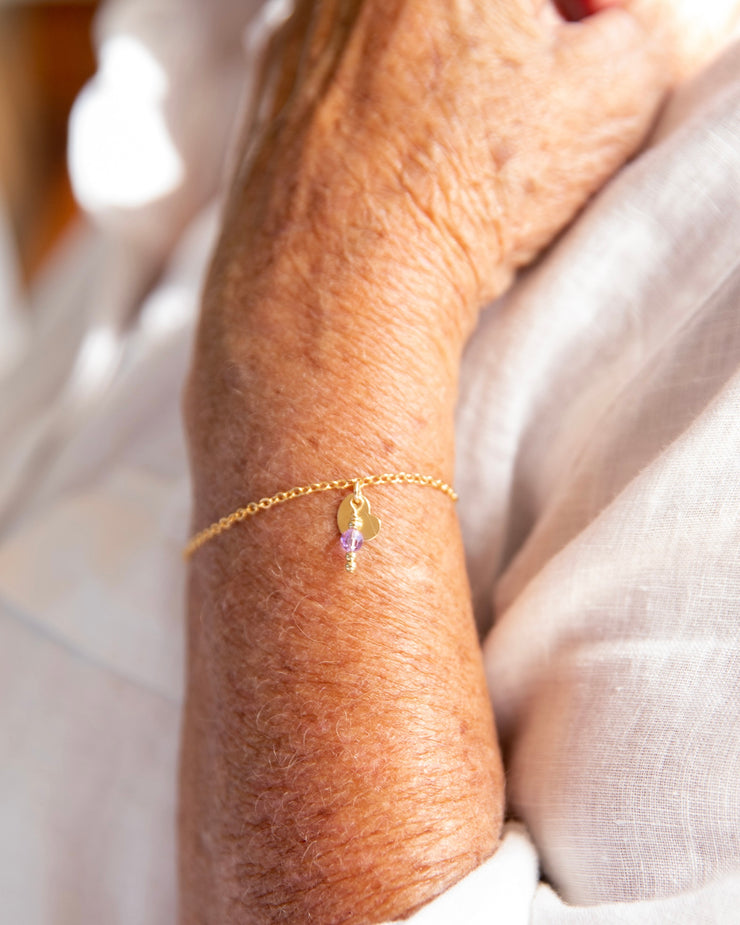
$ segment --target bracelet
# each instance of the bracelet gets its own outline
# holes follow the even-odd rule
[[[298,497],[331,490],[352,490],[341,503],[337,512],[337,522],[340,534],[340,543],[346,554],[345,567],[348,572],[354,572],[356,568],[356,554],[364,542],[374,539],[380,531],[380,519],[371,513],[370,505],[362,490],[365,486],[391,484],[413,484],[432,487],[444,493],[455,503],[458,499],[458,495],[451,486],[439,479],[414,473],[400,472],[313,483],[278,492],[274,495],[249,504],[220,519],[193,536],[183,551],[184,558],[188,558],[205,543],[238,523],[275,506]]]

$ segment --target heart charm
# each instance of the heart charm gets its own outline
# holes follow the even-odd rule
[[[361,495],[361,504],[353,506],[354,495],[348,495],[341,503],[337,513],[337,522],[341,535],[349,529],[350,523],[356,512],[362,522],[359,528],[365,542],[376,537],[380,530],[381,524],[380,519],[371,513],[369,502],[365,497]]]

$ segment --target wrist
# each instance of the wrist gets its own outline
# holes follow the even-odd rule
[[[213,274],[207,291],[186,405],[197,499],[212,498],[202,516],[215,517],[242,503],[246,491],[259,497],[299,484],[372,472],[417,471],[453,481],[453,425],[462,337],[455,313],[428,293],[415,292],[402,300],[398,282],[378,273],[371,279],[355,265],[332,272],[333,259],[304,247],[298,254],[282,250],[269,262],[252,248],[249,260],[262,265],[253,271],[249,266]]]

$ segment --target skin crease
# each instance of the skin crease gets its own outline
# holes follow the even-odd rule
[[[253,158],[237,172],[206,289],[185,404],[193,483],[195,531],[250,500],[316,480],[390,471],[418,471],[453,481],[453,419],[460,354],[484,300],[504,291],[517,267],[533,258],[640,144],[663,97],[678,54],[624,10],[605,11],[581,23],[566,24],[549,5],[526,0],[328,0],[304,3],[274,47],[281,57],[275,106]],[[357,574],[345,573],[335,520],[340,493],[317,494],[286,503],[220,535],[194,554],[189,571],[188,673],[181,760],[180,811],[180,923],[371,923],[405,916],[469,872],[496,849],[504,807],[503,777],[475,631],[454,504],[439,492],[418,486],[383,486],[365,492],[383,525],[380,536],[359,553]]]

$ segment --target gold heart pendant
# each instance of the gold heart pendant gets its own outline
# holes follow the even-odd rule
[[[363,536],[363,541],[369,541],[376,537],[380,530],[381,524],[380,519],[371,513],[369,501],[361,495],[361,502],[357,509],[357,513],[362,522],[359,529]],[[352,504],[355,495],[348,495],[341,503],[337,513],[337,522],[340,533],[343,534],[349,529],[350,523],[355,514],[355,508]]]

